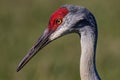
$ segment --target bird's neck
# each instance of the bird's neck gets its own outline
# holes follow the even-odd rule
[[[82,47],[81,51],[82,50],[80,62],[80,72],[81,80],[100,80],[100,79],[96,70],[95,59],[95,55],[96,45],[97,39],[97,35],[93,34],[95,33],[85,31],[81,33],[81,49]]]

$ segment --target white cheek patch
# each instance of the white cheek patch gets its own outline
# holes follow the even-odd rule
[[[49,39],[52,40],[53,40],[59,37],[59,36],[64,35],[63,33],[69,28],[67,27],[62,27],[60,28],[53,33],[51,35]]]

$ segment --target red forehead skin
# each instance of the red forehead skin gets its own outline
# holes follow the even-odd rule
[[[49,30],[51,31],[55,31],[60,24],[57,24],[56,21],[55,23],[56,19],[61,19],[62,20],[68,12],[68,9],[64,7],[62,8],[60,8],[54,12],[50,18],[50,20],[48,26]]]

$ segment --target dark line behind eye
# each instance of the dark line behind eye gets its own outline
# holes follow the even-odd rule
[[[79,21],[75,23],[74,27],[77,27],[75,28],[80,27],[87,25],[89,25],[89,22],[85,19],[81,20],[79,20]]]

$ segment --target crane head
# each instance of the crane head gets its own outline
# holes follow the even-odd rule
[[[49,20],[48,26],[45,30],[41,36],[38,40],[29,51],[22,60],[19,64],[17,68],[17,71],[21,70],[28,61],[35,55],[36,55],[37,52],[44,47],[49,43],[54,40],[64,35],[69,33],[76,32],[78,33],[80,31],[80,27],[82,32],[83,29],[81,29],[85,26],[90,25],[94,25],[94,19],[93,20],[89,19],[94,17],[90,17],[88,16],[90,13],[86,8],[78,6],[69,5],[65,5],[61,7],[53,13]],[[91,24],[92,22],[93,24]]]

